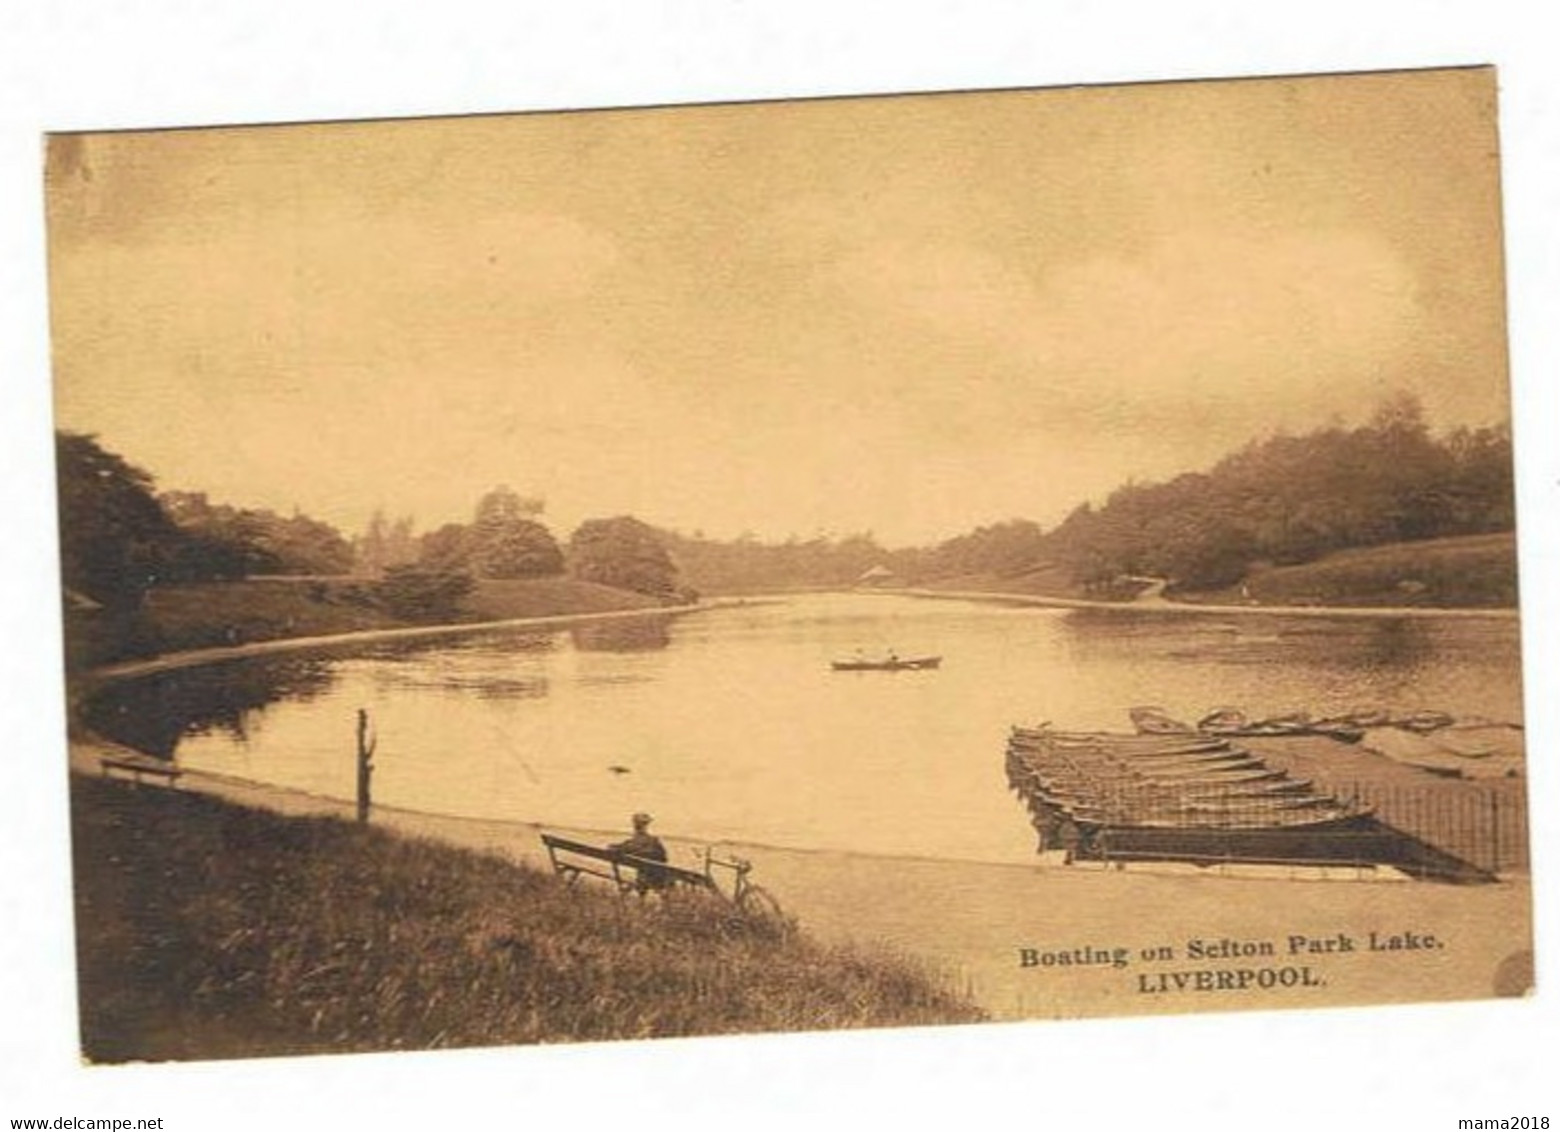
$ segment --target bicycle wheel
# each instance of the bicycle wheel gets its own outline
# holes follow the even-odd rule
[[[776,899],[766,890],[758,886],[749,885],[744,888],[737,902],[739,910],[751,921],[779,931],[788,931],[791,925]]]

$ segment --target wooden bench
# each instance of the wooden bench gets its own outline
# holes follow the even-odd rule
[[[172,762],[139,755],[105,755],[100,758],[100,769],[103,777],[110,777],[112,771],[130,775],[135,784],[139,785],[144,777],[159,779],[167,786],[175,786],[183,771]]]
[[[714,890],[713,881],[704,873],[661,862],[635,856],[606,847],[592,845],[543,833],[541,839],[548,852],[555,873],[564,877],[570,886],[583,875],[611,881],[620,891],[651,891],[683,886]]]

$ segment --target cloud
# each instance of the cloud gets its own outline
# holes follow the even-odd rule
[[[1356,404],[1381,378],[1410,364],[1423,320],[1415,275],[1384,240],[1353,231],[1243,233],[1188,231],[1162,238],[1133,253],[1096,254],[1071,261],[1020,265],[995,252],[965,243],[881,241],[843,257],[827,276],[838,301],[852,304],[896,340],[898,360],[914,355],[967,358],[976,369],[958,376],[922,370],[923,393],[934,399],[950,381],[963,383],[973,402],[964,412],[991,421],[1070,418],[1097,428],[1136,432],[1148,417],[1204,418],[1212,407],[1252,403],[1251,417],[1273,420],[1276,410],[1310,417]]]
[[[1408,79],[1385,112],[1400,127],[1385,146],[1378,92],[1337,100],[1354,83],[1186,84],[1168,88],[690,110],[95,136],[51,149],[50,234],[59,420],[93,430],[181,486],[221,487],[239,501],[328,502],[338,516],[401,496],[421,514],[465,513],[471,494],[503,479],[547,492],[585,513],[632,508],[694,526],[808,530],[817,525],[927,531],[1068,506],[1130,477],[1156,478],[1204,465],[1263,432],[1362,417],[1382,394],[1401,387],[1421,394],[1436,424],[1481,423],[1501,411],[1499,249],[1487,121],[1434,110]],[[297,466],[324,451],[329,469]]]
[[[1065,364],[1087,364],[1099,375],[1155,374],[1177,382],[1192,382],[1204,372],[1277,392],[1300,365],[1319,369],[1311,376],[1326,382],[1336,371],[1395,361],[1409,345],[1419,313],[1414,276],[1383,240],[1344,230],[1241,237],[1207,232],[1183,233],[1157,242],[1142,257],[1094,258],[1055,268],[1045,279],[1032,343]]]

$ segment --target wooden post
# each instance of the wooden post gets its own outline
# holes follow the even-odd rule
[[[373,770],[372,757],[377,744],[377,737],[369,735],[369,721],[366,709],[359,709],[357,724],[357,788],[356,792],[357,808],[356,814],[358,822],[367,822],[369,814],[371,777]]]
[[[1500,823],[1500,799],[1494,791],[1489,791],[1487,795],[1489,802],[1491,831],[1490,835],[1491,857],[1490,872],[1499,874],[1501,864]]]

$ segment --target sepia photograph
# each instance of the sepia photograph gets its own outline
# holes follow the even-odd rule
[[[0,1119],[39,1129],[422,1127],[445,1121],[694,1128],[1082,1120],[1108,1128],[1546,1128],[1552,959],[1552,653],[1555,460],[1549,455],[1545,91],[1517,21],[1442,13],[1422,21],[1215,18],[1212,4],[1148,13],[1127,37],[1078,19],[915,4],[892,26],[845,5],[824,20],[694,4],[638,13],[524,7],[497,20],[357,18],[323,4],[283,37],[280,20],[49,18],[3,68],[8,186],[0,276],[22,376],[8,416],[7,721],[21,772],[5,802]]]
[[[275,126],[55,134],[48,141],[47,202],[82,1054],[90,1062],[147,1061],[1523,996],[1534,982],[1495,74],[1473,69]]]

